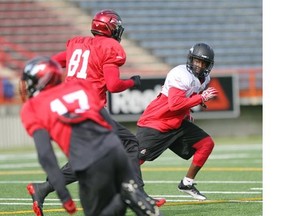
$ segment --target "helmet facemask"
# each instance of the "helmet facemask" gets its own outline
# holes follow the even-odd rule
[[[203,78],[207,76],[208,76],[211,71],[213,67],[213,63],[211,62],[206,61],[202,59],[194,57],[190,54],[188,54],[186,66],[187,70],[191,73],[198,78],[202,79]],[[205,68],[202,68],[196,65],[194,65],[193,60],[194,59],[198,59],[204,61],[205,65],[206,65]]]
[[[25,71],[25,69],[22,75],[20,82],[19,80],[19,85],[18,87],[21,98],[24,103],[28,98],[34,97],[33,96],[34,94],[37,90],[36,86],[38,81],[37,81],[36,77],[30,76],[29,77],[29,72]],[[26,68],[28,66],[24,67]]]
[[[117,26],[113,32],[112,30],[112,38],[116,39],[118,42],[121,42],[121,38],[124,31],[124,29],[121,25],[117,25]]]

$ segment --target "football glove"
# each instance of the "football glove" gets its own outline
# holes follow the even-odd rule
[[[201,95],[202,96],[202,100],[203,102],[207,102],[209,100],[217,96],[218,92],[215,88],[211,87],[209,87],[209,88],[203,91]]]
[[[138,75],[134,75],[136,76],[133,76],[129,79],[132,79],[134,82],[134,86],[132,87],[139,88],[141,85],[141,77]]]

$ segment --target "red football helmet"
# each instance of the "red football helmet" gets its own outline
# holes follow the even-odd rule
[[[124,30],[122,26],[122,21],[120,16],[113,10],[109,9],[106,9],[99,12],[97,12],[92,21],[91,28],[91,33],[94,35],[102,35],[113,38],[120,42],[121,41],[121,37]]]
[[[60,84],[62,81],[62,69],[60,65],[55,61],[48,57],[41,56],[32,59],[26,63],[21,78],[19,85],[19,90],[22,100],[25,102],[27,94],[30,99],[35,93],[51,87]]]

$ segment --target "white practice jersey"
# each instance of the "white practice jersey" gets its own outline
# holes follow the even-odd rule
[[[186,67],[186,63],[175,67],[168,72],[164,85],[163,85],[161,93],[167,96],[168,96],[168,92],[171,87],[174,87],[182,90],[186,92],[186,97],[190,97],[193,93],[198,93],[204,90],[209,83],[210,81],[210,77],[209,75],[205,77],[205,81],[201,84],[198,78],[188,71]]]

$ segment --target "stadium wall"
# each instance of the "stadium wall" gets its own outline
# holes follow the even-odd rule
[[[201,127],[211,135],[214,137],[220,137],[222,136],[234,138],[232,137],[236,137],[262,136],[262,105],[255,106],[240,106],[240,115],[238,118],[222,119],[215,119],[195,120],[195,123]],[[27,135],[22,126],[21,121],[19,117],[19,106],[0,106],[0,149],[9,149],[27,147],[33,145],[33,140]],[[134,133],[136,132],[136,122],[121,122]]]

